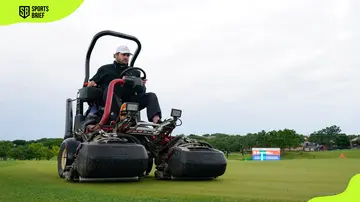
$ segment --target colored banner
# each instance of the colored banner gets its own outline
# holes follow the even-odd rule
[[[258,160],[262,161],[267,160],[280,160],[280,148],[252,148],[252,159],[254,160]]]
[[[2,11],[0,14],[0,25],[8,25],[20,23],[44,23],[56,21],[60,20],[70,15],[76,11],[80,6],[84,0],[54,0],[50,1],[46,0],[0,0],[0,6]]]

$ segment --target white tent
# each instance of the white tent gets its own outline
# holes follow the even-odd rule
[[[360,137],[357,137],[351,140],[350,141],[350,147],[353,148],[353,142],[360,141]]]

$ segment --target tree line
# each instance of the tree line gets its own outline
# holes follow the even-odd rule
[[[0,141],[0,160],[14,159],[19,160],[49,160],[58,154],[60,147],[60,145],[63,140],[62,138],[43,138],[38,140],[32,140],[28,141],[24,140],[4,141]]]
[[[250,150],[255,147],[263,147],[268,148],[275,147],[284,150],[293,148],[302,147],[304,142],[312,142],[320,145],[324,145],[326,149],[346,149],[350,147],[350,140],[360,136],[360,135],[350,134],[346,134],[342,132],[339,126],[333,125],[320,130],[315,131],[308,136],[297,133],[294,129],[289,129],[265,131],[263,130],[256,133],[249,133],[245,135],[232,135],[219,133],[198,135],[194,134],[190,134],[189,137],[207,142],[214,146],[216,148],[226,152],[245,152]],[[49,160],[58,154],[60,145],[63,140],[62,138],[43,138],[41,139],[28,141],[24,140],[4,141],[0,141],[0,160],[12,159],[23,160],[30,160],[34,159],[39,160]]]
[[[249,133],[245,135],[230,135],[221,133],[200,135],[192,134],[188,137],[208,142],[216,148],[226,152],[240,152],[249,151],[253,148],[279,148],[283,151],[287,151],[291,149],[302,148],[305,142],[308,142],[324,146],[327,150],[338,149],[346,149],[350,148],[350,141],[357,137],[360,137],[360,134],[347,134],[343,133],[340,127],[335,125],[332,125],[320,130],[314,131],[308,136],[298,133],[292,129],[288,129],[265,131],[263,130],[256,133]]]

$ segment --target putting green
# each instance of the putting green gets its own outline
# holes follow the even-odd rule
[[[56,161],[0,161],[0,201],[64,201],[68,200],[75,201],[158,201],[252,201],[256,202],[307,201],[317,196],[327,196],[341,193],[345,190],[351,178],[359,172],[360,159],[314,159],[288,160],[267,162],[251,161],[229,160],[226,174],[215,181],[184,181],[180,182],[170,181],[157,181],[151,176],[139,182],[93,183],[70,183],[60,179],[57,175]]]

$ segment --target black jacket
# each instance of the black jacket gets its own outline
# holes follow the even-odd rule
[[[98,69],[96,74],[89,81],[93,81],[104,90],[106,89],[112,80],[120,78],[120,74],[127,68],[130,66],[120,64],[115,61],[111,64],[107,64],[102,66]],[[128,72],[127,73],[127,74],[131,74],[133,76],[140,77],[141,73],[141,72],[137,70],[133,70]],[[146,90],[145,86],[143,92],[143,94]]]

